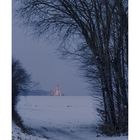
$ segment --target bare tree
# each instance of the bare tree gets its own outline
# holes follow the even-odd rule
[[[24,131],[26,131],[26,129],[23,124],[22,120],[18,112],[16,107],[17,107],[18,98],[21,92],[25,91],[28,87],[30,83],[30,76],[31,75],[27,74],[26,70],[22,67],[21,63],[17,60],[13,59],[12,62],[12,119],[15,123],[18,126]]]

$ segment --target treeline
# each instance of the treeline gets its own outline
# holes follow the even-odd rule
[[[75,56],[74,58],[78,59],[81,63],[85,72],[85,76],[88,78],[90,83],[98,85],[101,91],[100,93],[102,103],[104,107],[98,110],[103,121],[101,128],[102,131],[109,135],[124,133],[128,131],[128,4],[127,0],[55,0],[24,0],[18,3],[18,12],[24,24],[28,25],[32,27],[34,32],[40,35],[44,34],[49,31],[55,31],[61,33],[65,41],[65,45],[61,46],[61,51],[63,55],[70,55]],[[80,44],[73,47],[68,45],[67,41],[75,37],[80,40]]]
[[[31,82],[31,78],[30,76],[20,62],[20,61],[13,58],[12,61],[12,120],[16,125],[22,129],[22,131],[27,132],[27,128],[24,126],[23,121],[17,110],[17,105],[19,98],[19,94],[20,96],[21,92],[24,92],[28,89]]]

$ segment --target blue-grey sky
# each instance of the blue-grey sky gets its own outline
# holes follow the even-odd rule
[[[76,64],[71,61],[59,59],[56,49],[58,46],[59,42],[54,36],[48,39],[40,40],[32,36],[31,34],[25,33],[25,27],[20,27],[14,23],[13,26],[13,46],[12,44],[13,52],[13,56],[21,61],[21,62],[28,72],[31,74],[33,81],[41,83],[40,84],[40,88],[44,89],[45,90],[50,90],[54,88],[57,84],[59,84],[62,90],[65,95],[88,95],[89,93],[88,88],[87,90],[88,85],[85,81],[85,79],[81,78],[79,73],[80,73]]]

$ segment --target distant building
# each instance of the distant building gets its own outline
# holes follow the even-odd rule
[[[61,93],[60,86],[58,85],[52,90],[51,95],[52,96],[63,96],[62,91]]]

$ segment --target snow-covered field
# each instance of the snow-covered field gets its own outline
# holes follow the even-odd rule
[[[18,106],[18,110],[23,119],[23,120],[25,124],[26,125],[31,128],[33,135],[36,135],[36,137],[30,137],[30,140],[42,140],[41,137],[47,140],[46,136],[50,140],[127,140],[127,136],[115,137],[109,137],[103,136],[97,137],[96,129],[96,125],[98,120],[98,118],[96,110],[96,103],[93,99],[92,97],[88,96],[25,96],[21,96],[20,99]],[[18,129],[14,127],[13,129],[14,131],[18,130]],[[23,140],[24,140],[25,135],[22,139]]]

